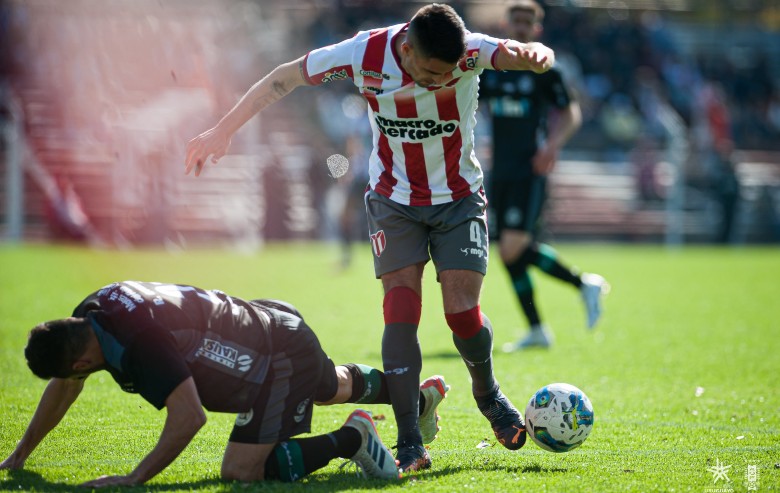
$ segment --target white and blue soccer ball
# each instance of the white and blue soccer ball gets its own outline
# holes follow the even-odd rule
[[[589,435],[593,428],[594,416],[593,407],[588,397],[578,388],[572,385],[564,383],[553,383],[538,390],[530,399],[526,408],[525,415],[527,434],[540,448],[557,453],[567,452],[580,446]]]

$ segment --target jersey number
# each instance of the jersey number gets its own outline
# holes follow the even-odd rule
[[[480,223],[476,221],[472,221],[470,224],[470,241],[476,244],[477,248],[482,248],[482,232]]]

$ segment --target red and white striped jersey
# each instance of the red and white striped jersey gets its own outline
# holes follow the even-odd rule
[[[467,53],[453,73],[453,79],[444,86],[418,87],[401,66],[400,58],[394,47],[397,36],[406,30],[408,23],[362,32],[348,40],[312,51],[305,56],[304,75],[309,84],[316,85],[337,80],[351,79],[368,102],[370,123],[373,131],[373,150],[369,160],[370,185],[372,189],[398,203],[416,206],[442,204],[463,198],[478,190],[482,186],[483,173],[474,152],[474,131],[478,98],[478,75],[486,68],[494,69],[499,40],[482,34],[467,33]]]

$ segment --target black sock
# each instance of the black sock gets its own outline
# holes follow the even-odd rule
[[[421,352],[417,335],[417,325],[406,323],[390,323],[385,326],[382,342],[382,357],[387,388],[392,405],[398,429],[398,443],[421,443],[422,439],[418,425],[420,392],[419,385],[422,362]]]
[[[325,466],[333,459],[337,457],[350,458],[358,451],[362,439],[359,431],[350,427],[343,427],[333,432],[323,435],[298,439],[292,439],[279,443],[271,452],[265,464],[265,479],[287,482],[295,481]]]
[[[529,247],[536,251],[536,255],[532,255],[531,262],[543,271],[551,276],[573,285],[578,288],[583,284],[576,269],[571,269],[563,265],[558,259],[558,254],[551,246],[540,243],[534,243]]]
[[[453,333],[453,340],[458,351],[466,364],[472,380],[472,392],[475,398],[483,397],[496,391],[498,385],[493,375],[492,358],[492,347],[493,343],[492,326],[489,319],[482,313],[483,326],[476,335],[468,339],[463,339]]]
[[[509,275],[520,306],[528,322],[531,327],[537,326],[541,323],[539,314],[535,303],[533,283],[527,270],[528,266],[539,256],[535,246],[532,242],[514,262],[505,265]]]
[[[523,271],[521,275],[511,277],[511,279],[518,301],[529,324],[532,327],[540,325],[540,316],[535,303],[534,294],[533,283],[527,271]]]

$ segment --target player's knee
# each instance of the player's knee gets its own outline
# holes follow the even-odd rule
[[[512,233],[503,235],[499,243],[499,254],[503,263],[508,266],[514,264],[527,250],[532,241],[532,237],[529,233],[521,231],[513,231]]]
[[[474,307],[465,311],[457,313],[446,313],[445,317],[448,325],[455,335],[462,339],[469,339],[478,334],[484,325],[479,304]]]
[[[232,481],[251,482],[264,480],[265,472],[263,466],[256,468],[242,468],[235,464],[223,462],[221,469],[221,478],[226,481]]]
[[[385,295],[383,305],[384,320],[386,325],[397,323],[401,323],[415,325],[419,325],[421,314],[421,299],[418,293],[412,288],[402,286],[398,286],[389,290]]]
[[[523,276],[529,266],[537,261],[539,253],[535,242],[530,242],[524,249],[520,255],[510,262],[505,262],[505,266],[511,277],[516,278]]]

